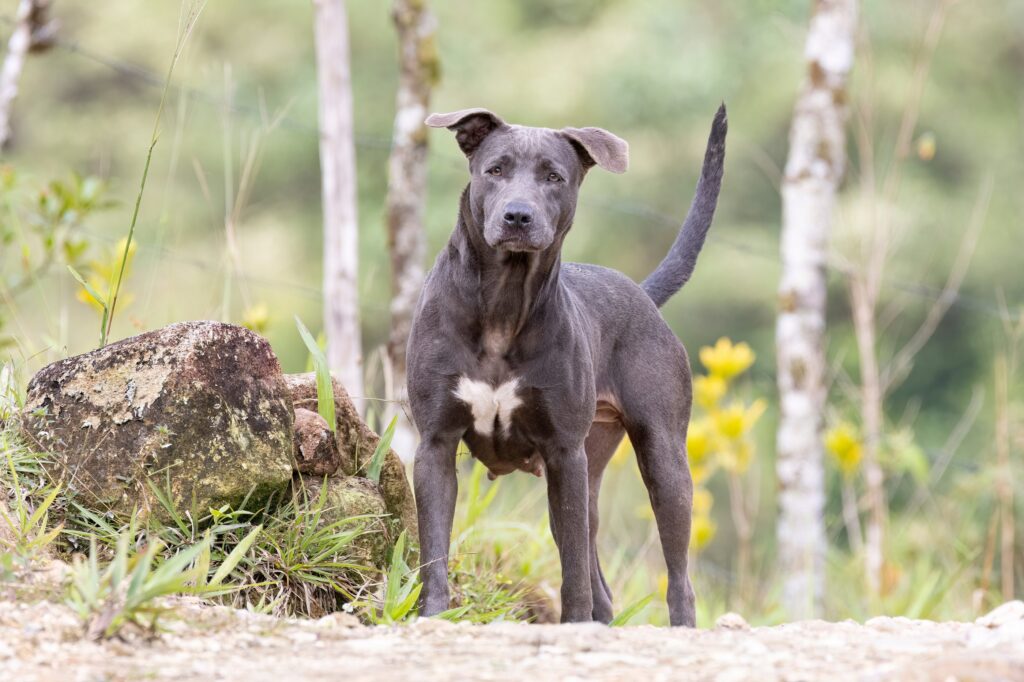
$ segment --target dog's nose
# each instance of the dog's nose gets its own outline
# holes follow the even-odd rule
[[[503,217],[504,221],[506,227],[515,228],[524,228],[529,226],[532,222],[533,217],[532,210],[527,204],[520,202],[511,202],[506,205],[506,210]]]

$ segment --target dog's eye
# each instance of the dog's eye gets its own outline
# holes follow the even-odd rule
[[[502,170],[500,166],[494,166],[486,171],[486,174],[494,176],[502,176]]]
[[[547,176],[547,181],[555,183],[559,183],[564,181],[562,177],[558,174],[553,172]]]

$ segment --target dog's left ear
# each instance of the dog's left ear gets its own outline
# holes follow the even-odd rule
[[[613,173],[624,173],[628,167],[628,143],[610,132],[599,128],[588,127],[586,128],[563,128],[560,132],[568,138],[574,145],[579,153],[585,169],[597,165]]]

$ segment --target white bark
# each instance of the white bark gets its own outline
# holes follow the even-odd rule
[[[777,436],[777,474],[779,481],[779,568],[783,581],[783,604],[791,618],[806,618],[822,615],[826,542],[824,523],[825,485],[822,436],[825,397],[825,356],[826,255],[837,190],[845,168],[846,83],[853,64],[857,6],[856,0],[816,0],[806,43],[807,78],[797,99],[790,134],[790,149],[782,187],[783,223],[781,242],[782,275],[779,289],[780,307],[776,333],[780,418]]]
[[[414,308],[424,279],[425,236],[424,213],[426,194],[428,136],[424,121],[428,113],[431,91],[439,76],[435,44],[436,21],[423,0],[394,0],[393,17],[398,35],[400,68],[392,146],[388,169],[387,220],[389,249],[392,271],[391,327],[388,348],[393,389],[385,418],[398,417],[393,447],[405,459],[411,458],[415,451],[416,433],[407,411],[406,352]]]
[[[358,409],[362,412],[363,379],[357,279],[358,263],[358,234],[353,114],[347,17],[345,0],[313,0],[319,95],[320,151],[324,229],[323,261],[324,327],[327,339],[327,358],[330,366],[350,394]]]
[[[8,42],[8,50],[0,74],[0,150],[6,147],[11,135],[10,120],[12,107],[18,92],[18,86],[25,60],[31,44],[33,27],[32,15],[36,4],[35,0],[20,0],[14,20],[14,30]]]

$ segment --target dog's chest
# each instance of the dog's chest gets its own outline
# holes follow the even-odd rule
[[[515,377],[496,385],[486,381],[474,379],[464,375],[459,378],[454,395],[469,408],[473,419],[473,428],[480,436],[490,436],[498,432],[507,435],[511,427],[513,414],[524,402],[519,394],[520,379]]]

